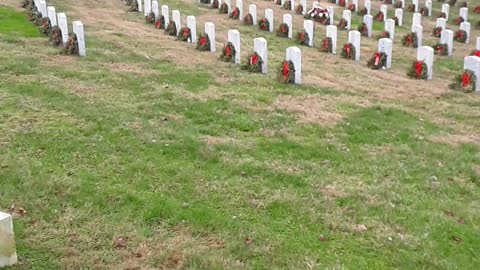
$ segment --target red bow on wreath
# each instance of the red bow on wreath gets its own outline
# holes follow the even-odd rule
[[[350,55],[351,49],[350,44],[346,44],[345,47],[346,52],[349,57]]]
[[[464,72],[462,76],[462,80],[461,85],[463,87],[467,87],[470,83],[470,74],[468,72]]]
[[[408,34],[407,40],[407,44],[410,45],[413,43],[413,38],[411,34],[409,36]]]
[[[415,66],[416,73],[416,77],[420,77],[422,73],[423,69],[423,62],[421,61],[416,61]]]
[[[257,54],[256,53],[251,57],[250,62],[251,65],[256,65],[258,61],[258,57],[259,58]]]
[[[480,50],[475,50],[473,54],[475,56],[476,56],[480,57]]]
[[[299,36],[300,40],[304,40],[305,38],[305,33],[303,32],[301,32]]]
[[[155,23],[155,27],[158,28],[162,27],[161,26],[161,21],[159,18]]]
[[[206,37],[201,37],[199,41],[200,45],[202,45],[202,46],[206,44],[207,40]]]
[[[283,64],[283,75],[284,79],[287,79],[289,75],[289,62],[287,61],[286,60]]]
[[[184,29],[183,34],[184,37],[188,37],[190,34],[190,30],[187,28],[188,29]]]
[[[379,65],[380,59],[381,54],[378,52],[374,54],[375,61],[374,62],[375,66]]]
[[[70,46],[74,44],[72,43],[74,43],[73,38],[69,37],[68,43]]]
[[[459,31],[457,35],[458,38],[461,39],[463,38],[463,31]]]
[[[231,56],[231,50],[230,46],[226,46],[225,51],[225,56],[227,56],[227,57]]]
[[[328,39],[324,39],[322,46],[323,49],[327,49],[328,47],[328,43],[329,45]]]
[[[283,33],[287,32],[286,27],[283,25],[282,24],[281,31]]]

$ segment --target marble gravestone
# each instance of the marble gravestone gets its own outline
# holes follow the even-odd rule
[[[422,46],[423,34],[423,26],[418,24],[414,26],[413,31],[416,34],[417,38],[417,48],[421,47]]]
[[[181,18],[180,11],[178,10],[173,10],[172,13],[172,19],[175,24],[177,32],[177,36],[179,34],[181,27],[182,29],[181,22]]]
[[[15,244],[14,232],[12,216],[9,214],[0,211],[0,268],[3,267],[10,266],[14,265],[17,261],[17,256]]]
[[[395,17],[397,17],[398,21],[398,25],[400,28],[403,24],[403,10],[404,9],[399,8],[395,9]]]
[[[360,45],[361,39],[361,34],[359,31],[355,30],[354,31],[350,31],[348,37],[348,43],[351,43],[355,48],[355,61],[360,61],[360,55],[361,49]]]
[[[364,22],[366,26],[368,31],[368,37],[371,37],[372,35],[373,18],[373,16],[371,15],[365,15],[363,18],[363,24]]]
[[[62,40],[64,44],[64,45],[68,42],[69,36],[68,24],[67,17],[65,13],[57,13],[57,17],[58,25],[62,33]]]
[[[446,29],[441,32],[440,43],[441,44],[446,44],[448,48],[448,56],[451,56],[453,52],[453,42],[454,34],[453,30]]]
[[[460,25],[460,30],[462,30],[466,32],[467,37],[465,43],[465,44],[469,44],[470,42],[470,33],[471,27],[469,22],[462,22]]]
[[[395,20],[391,19],[389,19],[385,22],[384,26],[384,30],[389,33],[390,38],[393,42],[394,41],[395,31]]]
[[[468,56],[464,58],[464,70],[468,70],[472,72],[477,77],[475,78],[480,78],[480,57],[476,56]],[[476,93],[480,93],[480,79],[478,79],[476,80],[475,91]]]
[[[444,4],[443,3],[441,12],[444,13],[445,13],[446,17],[445,15],[445,18],[448,22],[449,14],[449,6],[450,8],[449,4]]]
[[[290,47],[286,49],[286,61],[292,61],[295,69],[295,79],[294,83],[297,84],[301,84],[302,80],[301,75],[301,67],[302,63],[301,50],[297,47]]]
[[[378,51],[381,52],[385,53],[387,57],[385,69],[390,69],[392,64],[392,47],[393,43],[390,39],[386,38],[381,38],[378,42]]]
[[[168,26],[169,20],[170,22],[169,15],[169,7],[166,5],[162,5],[161,7],[161,11],[163,18],[164,16],[165,23],[164,28],[166,29]]]
[[[78,47],[80,56],[85,57],[86,55],[85,39],[84,32],[84,27],[82,22],[80,21],[74,21],[73,24],[73,33],[76,34],[77,38]]]
[[[265,74],[268,72],[268,62],[267,45],[267,41],[265,38],[261,37],[254,39],[254,51],[261,57],[263,61],[262,66],[262,73]]]
[[[250,4],[249,7],[249,13],[252,17],[253,25],[256,25],[257,23],[257,6],[254,4]]]
[[[238,30],[234,29],[228,31],[227,36],[228,42],[231,42],[233,45],[235,49],[235,56],[234,63],[236,64],[240,64],[241,50],[240,36],[240,32]]]
[[[462,7],[461,9],[460,7],[459,16],[461,17],[465,20],[463,21],[466,22],[468,21],[468,8],[466,7]]]
[[[347,30],[350,30],[351,28],[351,11],[347,9],[348,10],[343,10],[343,20],[344,18],[347,22]]]
[[[420,25],[422,24],[421,20],[422,22],[422,17],[420,13],[414,13],[413,15],[411,29],[413,33],[414,26],[416,25]]]
[[[197,40],[196,39],[197,35],[196,26],[196,20],[195,16],[187,16],[187,26],[190,30],[191,36],[190,40],[187,40],[188,42],[193,43],[195,44]]]
[[[293,30],[292,15],[290,14],[284,14],[283,17],[283,23],[287,24],[289,28],[288,34],[288,38],[292,38],[293,36]]]
[[[57,22],[57,17],[55,7],[51,6],[48,6],[47,9],[48,17],[50,21],[52,27],[58,25]]]
[[[205,23],[205,32],[208,37],[210,41],[210,52],[215,53],[216,51],[216,41],[215,30],[215,26],[213,22],[209,22]]]
[[[444,30],[446,29],[446,19],[442,18],[438,18],[436,21],[436,27],[441,27],[443,31]]]
[[[311,20],[304,20],[304,30],[308,35],[309,39],[309,43],[308,45],[309,47],[313,47],[314,37],[314,22]]]
[[[327,8],[327,12],[329,17],[329,24],[332,25],[334,24],[334,8],[332,6],[328,6]]]
[[[334,25],[328,25],[326,28],[326,37],[330,37],[332,41],[332,54],[336,54],[337,40],[337,27]]]
[[[422,61],[426,64],[427,68],[427,80],[431,80],[432,79],[433,69],[434,49],[432,47],[428,46],[422,46],[417,48],[417,61]]]
[[[274,23],[273,10],[271,9],[265,9],[265,18],[269,23],[269,32],[273,32],[274,30]]]

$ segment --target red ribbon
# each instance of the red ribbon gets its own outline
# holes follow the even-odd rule
[[[228,57],[232,56],[231,55],[231,50],[230,46],[226,46],[225,49],[225,55]]]
[[[300,40],[302,40],[302,42],[305,38],[305,33],[303,32],[301,32],[299,36]]]
[[[350,56],[350,53],[351,49],[350,44],[345,44],[345,49],[347,53],[348,56]]]
[[[413,43],[413,39],[412,34],[409,34],[407,38],[407,43],[409,46]]]
[[[473,55],[476,56],[480,57],[480,50],[475,50]]]
[[[257,64],[259,58],[257,54],[256,53],[251,57],[250,61],[251,65],[253,65]]]
[[[325,49],[329,48],[328,47],[328,43],[329,45],[328,39],[324,39],[323,42],[322,48]]]
[[[423,62],[421,61],[416,61],[415,66],[416,73],[416,77],[420,77],[422,73],[423,69]]]
[[[188,37],[190,35],[190,31],[187,27],[185,30],[184,28],[183,35],[184,37]]]
[[[160,19],[156,20],[155,25],[155,26],[157,29],[161,27],[161,21]]]
[[[201,37],[199,41],[200,45],[202,45],[202,46],[206,44],[207,40],[206,37]]]
[[[285,79],[287,79],[289,75],[289,62],[287,61],[286,60],[283,64],[283,75]]]
[[[381,54],[378,52],[374,54],[374,58],[375,58],[374,64],[375,66],[379,65],[380,59]]]
[[[462,76],[462,80],[461,85],[463,87],[467,87],[470,83],[470,74],[468,72],[464,72]]]

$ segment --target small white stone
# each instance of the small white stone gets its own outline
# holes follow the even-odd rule
[[[15,241],[13,227],[13,221],[11,215],[0,211],[0,267],[4,267],[14,265],[17,261],[17,255],[15,245]]]
[[[288,47],[286,51],[286,60],[288,61],[292,61],[295,69],[295,84],[301,84],[302,81],[301,76],[301,72],[302,66],[301,68],[302,62],[302,57],[301,50],[297,47]]]

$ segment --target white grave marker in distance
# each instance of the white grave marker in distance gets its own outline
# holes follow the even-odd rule
[[[241,50],[240,37],[240,33],[238,30],[234,29],[232,30],[228,30],[227,37],[229,43],[230,41],[233,45],[235,49],[235,56],[234,63],[236,64],[240,64]]]
[[[152,10],[155,15],[155,19],[158,19],[159,17],[159,6],[158,1],[154,0],[152,2]]]
[[[387,19],[387,20],[384,25],[384,30],[389,33],[390,38],[393,42],[394,41],[395,31],[395,20],[391,19]]]
[[[432,1],[430,0],[426,0],[425,2],[425,6],[428,10],[427,16],[429,16],[429,18],[432,14]]]
[[[196,20],[195,16],[187,16],[187,26],[190,30],[191,34],[191,39],[187,42],[193,43],[195,44],[197,40],[196,21]]]
[[[464,69],[473,72],[473,74],[477,77],[475,78],[480,78],[480,57],[476,56],[468,56],[464,58]],[[480,80],[478,79],[476,80],[475,91],[476,93],[480,93]]]
[[[12,216],[9,214],[0,211],[0,267],[4,267],[14,265],[17,261],[17,253],[16,253],[13,223]]]
[[[48,6],[47,9],[48,17],[50,21],[52,27],[58,25],[57,22],[57,17],[55,7],[51,6]]]
[[[360,45],[361,39],[361,34],[359,31],[355,30],[354,31],[350,31],[348,37],[348,42],[352,44],[355,48],[355,61],[359,61],[360,59],[360,53],[361,49]]]
[[[448,22],[449,14],[449,6],[450,8],[449,4],[443,4],[442,7],[442,11],[440,12],[445,13],[446,17],[445,15],[445,18]]]
[[[77,37],[77,41],[78,45],[79,53],[80,56],[85,57],[86,55],[85,39],[84,32],[84,27],[82,22],[80,21],[74,21],[73,24],[73,32]]]
[[[448,30],[443,30],[441,33],[440,44],[446,44],[448,48],[448,56],[451,56],[453,52],[453,42],[454,32],[451,30],[446,29]]]
[[[476,37],[476,50],[480,50],[480,37]]]
[[[181,27],[181,18],[180,11],[178,10],[173,10],[172,13],[172,20],[174,21],[176,28],[177,32],[177,36],[180,31]]]
[[[65,45],[67,43],[69,38],[68,25],[67,17],[65,13],[58,13],[57,16],[58,21],[58,25],[62,33],[62,40]]]
[[[329,24],[332,25],[334,24],[334,8],[332,6],[328,6],[327,8],[327,12],[329,16]]]
[[[422,17],[420,13],[414,13],[413,15],[411,29],[413,33],[414,26],[417,25],[421,25],[422,23]]]
[[[378,42],[378,48],[379,52],[381,52],[385,53],[387,57],[385,69],[390,69],[392,64],[392,46],[393,42],[388,38],[381,38]]]
[[[288,61],[292,61],[295,69],[295,76],[294,83],[297,84],[301,84],[302,80],[301,79],[301,66],[302,62],[301,55],[301,50],[297,47],[290,47],[286,49],[286,60]]]
[[[249,7],[249,13],[252,17],[253,25],[256,25],[257,23],[257,6],[254,4],[250,4]]]
[[[40,0],[40,7],[38,9],[40,12],[42,16],[42,18],[44,18],[48,17],[47,6],[46,2],[44,0]]]
[[[225,2],[228,8],[228,11],[227,11],[229,15],[232,11],[232,9],[231,0],[225,0]]]
[[[441,27],[443,31],[444,30],[446,29],[446,19],[442,18],[437,18],[436,23],[436,27]]]
[[[269,32],[273,32],[274,31],[274,27],[273,10],[271,9],[265,9],[265,18],[269,23]]]
[[[343,15],[342,13],[343,19],[345,19],[347,22],[347,30],[350,30],[351,28],[351,11],[347,9],[348,10],[343,10]]]
[[[205,32],[209,39],[210,43],[210,50],[212,53],[216,52],[215,27],[214,23],[212,22],[208,22],[206,23],[205,24]]]
[[[138,10],[138,12],[143,12],[142,1],[143,0],[137,0]]]
[[[367,10],[367,15],[371,15],[371,2],[370,0],[366,0],[364,3],[364,6]]]
[[[356,5],[355,6],[354,12],[358,12],[358,7],[359,9],[358,4],[358,0],[352,0],[352,4]]]
[[[460,30],[462,30],[466,32],[467,36],[465,43],[465,44],[469,44],[470,42],[470,32],[471,26],[469,22],[462,22],[460,25]]]
[[[427,80],[431,80],[432,79],[433,69],[434,49],[432,47],[428,46],[422,46],[417,48],[417,61],[422,61],[426,64],[427,68]]]
[[[468,21],[468,8],[466,7],[462,7],[461,9],[460,7],[459,16],[461,17],[465,20],[463,21],[466,22]]]
[[[337,40],[337,27],[334,25],[328,25],[326,28],[326,37],[330,37],[332,41],[332,54],[336,54]]]
[[[307,10],[307,1],[305,0],[300,0],[300,6],[301,4],[303,8],[302,9],[302,15],[305,15]]]
[[[373,16],[371,15],[365,15],[363,18],[363,23],[365,23],[368,31],[368,37],[371,37],[372,35],[373,18]]]
[[[304,20],[304,22],[303,27],[305,31],[308,35],[309,39],[309,47],[313,47],[314,39],[314,28],[315,22],[314,24],[313,20]]]
[[[413,31],[415,34],[416,32],[417,40],[417,48],[421,47],[423,42],[423,26],[418,24],[414,26]]]
[[[383,14],[384,15],[383,20],[383,22],[386,22],[388,15],[388,9],[387,5],[381,5],[380,10]]]
[[[239,20],[243,20],[243,1],[241,0],[237,0],[236,3],[236,8],[240,9],[239,10]]]
[[[403,10],[404,9],[399,8],[395,9],[395,17],[397,17],[398,21],[398,25],[400,28],[403,24]]]
[[[262,73],[265,74],[268,72],[268,62],[267,45],[267,41],[265,38],[261,37],[254,39],[254,50],[261,58],[263,62],[262,65]]]
[[[167,29],[169,21],[170,21],[169,16],[169,7],[167,5],[163,5],[162,4],[161,9],[162,17],[163,15],[165,21],[164,28]]]
[[[414,12],[418,12],[419,8],[419,1],[417,0],[412,0],[412,4],[416,7],[415,8]]]
[[[152,10],[152,0],[144,0],[144,16],[148,16]]]
[[[284,14],[283,17],[283,23],[287,24],[289,28],[288,34],[288,38],[292,38],[293,36],[293,30],[292,15],[290,14]]]

